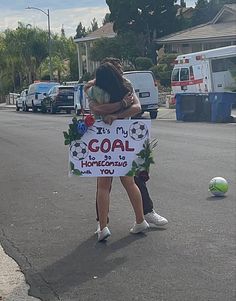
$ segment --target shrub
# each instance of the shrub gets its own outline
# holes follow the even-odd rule
[[[135,59],[135,63],[136,69],[141,71],[142,70],[149,70],[153,65],[152,60],[150,58],[144,57],[138,57]]]

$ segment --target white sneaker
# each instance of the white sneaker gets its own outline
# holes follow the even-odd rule
[[[93,233],[96,234],[100,231],[100,224],[98,220],[97,224],[97,228],[95,232]]]
[[[149,225],[145,219],[142,223],[138,224],[135,222],[134,226],[130,229],[130,233],[135,234],[139,233],[149,228]]]
[[[97,232],[98,238],[98,242],[100,242],[106,240],[111,234],[110,229],[109,231],[108,227],[104,227],[102,230]]]
[[[153,211],[149,213],[144,216],[146,221],[151,224],[153,224],[157,226],[163,226],[167,224],[168,222],[168,220],[164,217],[163,217],[158,214],[153,210]]]

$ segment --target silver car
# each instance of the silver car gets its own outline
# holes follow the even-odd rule
[[[17,98],[16,103],[16,111],[19,111],[21,109],[23,111],[25,111],[26,98],[28,93],[28,89],[24,89],[21,93],[19,97]]]

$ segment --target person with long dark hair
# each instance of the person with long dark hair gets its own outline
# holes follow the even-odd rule
[[[123,119],[131,116],[128,110],[121,109],[126,106],[126,101],[124,101],[126,97],[133,97],[132,101],[137,108],[135,115],[140,111],[140,103],[136,96],[131,96],[133,92],[132,90],[132,86],[124,80],[122,76],[112,64],[108,63],[103,63],[96,71],[96,78],[95,85],[89,88],[87,92],[90,100],[100,104],[113,102],[114,103],[120,103],[120,110],[111,119],[109,115],[102,115],[101,118],[107,123],[111,124],[116,119]],[[111,234],[107,226],[110,197],[110,192],[112,181],[112,177],[98,177],[97,182],[97,203],[100,228],[98,232],[98,241],[102,241],[108,238]],[[131,203],[133,207],[136,219],[134,226],[130,230],[131,233],[138,233],[143,231],[149,227],[148,223],[145,221],[143,211],[142,200],[140,191],[134,181],[134,177],[126,176],[120,177],[121,182],[128,194]]]
[[[144,178],[142,174],[138,174],[134,176],[135,182],[139,189],[141,193],[145,220],[151,225],[154,225],[158,227],[165,226],[168,222],[168,220],[155,211],[153,201],[149,193],[146,182],[150,178]],[[106,115],[113,115],[122,109],[126,111],[133,119],[137,113],[138,114],[136,105],[133,101],[135,96],[134,90],[133,92],[134,93],[123,99],[123,102],[109,102],[101,104],[91,100],[90,103],[90,108],[94,114],[101,115],[105,114]],[[107,57],[101,63],[105,63],[109,62],[117,69],[119,73],[123,76],[123,67],[121,62],[119,58]],[[94,86],[96,81],[91,79],[85,86],[85,92],[92,86]],[[96,199],[96,209],[97,219],[98,223],[96,233],[100,230],[100,226],[98,214],[97,203]]]

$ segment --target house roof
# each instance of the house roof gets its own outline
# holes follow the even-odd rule
[[[223,7],[215,17],[213,20],[205,24],[202,24],[170,35],[154,40],[160,44],[169,44],[175,42],[187,43],[188,42],[198,42],[210,40],[216,40],[225,40],[223,41],[236,39],[236,32],[235,28],[236,24],[236,4],[228,4]],[[225,19],[221,18],[224,14],[229,20],[229,22],[225,22]],[[235,17],[233,18],[228,18],[229,13]]]
[[[236,39],[235,23],[233,22],[229,22],[227,23],[205,24],[201,26],[195,27],[188,30],[177,33],[155,40],[155,41],[159,43],[163,43],[167,44],[175,42],[192,42],[197,41],[195,42],[210,40],[208,39],[215,40],[220,40],[224,37],[224,40],[229,40]]]
[[[85,37],[80,38],[73,40],[77,43],[88,41],[96,40],[96,39],[105,37],[107,38],[111,38],[116,36],[116,34],[113,30],[113,23],[106,23],[106,24],[99,28],[93,32],[89,34]]]
[[[234,20],[236,20],[236,4],[227,4],[223,6],[223,7],[217,14],[213,19],[211,22],[214,23],[219,22],[221,21],[221,17],[224,15],[229,16],[230,13],[232,17],[233,16],[234,16]]]

